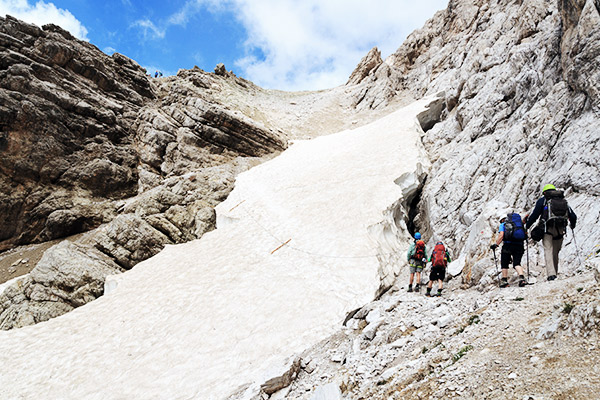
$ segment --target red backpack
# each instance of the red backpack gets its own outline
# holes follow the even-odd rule
[[[435,246],[432,255],[431,259],[433,268],[434,267],[443,267],[445,268],[447,264],[446,255],[446,250],[442,242],[438,242]]]
[[[422,240],[417,240],[415,244],[415,252],[413,258],[417,260],[421,260],[426,257],[425,252],[425,242]]]

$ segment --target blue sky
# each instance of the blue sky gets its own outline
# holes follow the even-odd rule
[[[410,32],[418,28],[437,11],[446,7],[448,0],[326,0],[177,0],[173,1],[99,0],[58,0],[52,1],[0,0],[0,15],[8,14],[35,24],[55,23],[70,31],[74,36],[90,42],[108,54],[119,52],[133,59],[152,73],[158,69],[166,75],[175,74],[179,68],[188,69],[196,66],[211,72],[218,63],[224,63],[227,69],[266,88],[286,90],[309,90],[329,88],[343,84],[362,57],[374,46],[378,46],[384,57],[394,52]]]

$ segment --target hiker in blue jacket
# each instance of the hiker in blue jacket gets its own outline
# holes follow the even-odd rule
[[[547,273],[547,280],[551,281],[557,278],[558,270],[558,255],[561,249],[567,226],[570,225],[572,230],[576,227],[577,217],[567,202],[562,191],[557,190],[553,184],[548,184],[543,187],[543,197],[537,200],[536,204],[532,212],[526,219],[526,228],[527,230],[540,218],[539,226],[543,233],[543,242],[546,269]],[[532,238],[536,240],[535,236],[532,231]]]
[[[521,262],[524,251],[524,241],[526,238],[526,234],[522,220],[519,214],[514,213],[502,217],[500,221],[499,234],[496,239],[496,243],[490,246],[493,251],[498,247],[500,243],[503,243],[501,254],[501,262],[502,278],[499,286],[503,288],[508,286],[508,275],[509,265],[512,261],[513,266],[519,275],[519,280],[518,284],[521,288],[527,284],[524,275],[524,271],[521,266]],[[506,228],[508,223],[510,229]]]

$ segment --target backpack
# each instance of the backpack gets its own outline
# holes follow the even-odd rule
[[[417,240],[415,243],[415,252],[412,258],[417,260],[421,260],[426,257],[425,252],[425,242],[422,240]]]
[[[445,268],[447,264],[446,257],[446,250],[442,242],[438,242],[435,246],[432,255],[431,259],[432,263],[432,267],[443,267]]]
[[[507,215],[507,219],[504,223],[504,234],[503,241],[508,242],[513,242],[524,241],[526,238],[526,233],[523,224],[521,216],[517,213],[512,213]]]
[[[544,214],[543,216],[546,222],[546,233],[549,228],[555,228],[559,235],[564,235],[568,224],[568,217],[569,207],[567,201],[564,197],[563,191],[552,190],[545,193],[546,201],[544,209]]]

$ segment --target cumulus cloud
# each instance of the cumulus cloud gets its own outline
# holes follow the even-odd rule
[[[409,0],[326,0],[188,0],[180,9],[157,24],[146,19],[137,21],[134,25],[141,28],[146,37],[164,38],[167,30],[174,25],[185,26],[193,16],[201,10],[206,9],[214,13],[224,12],[234,15],[248,34],[244,41],[245,54],[234,63],[241,75],[264,87],[290,90],[323,89],[343,84],[362,57],[375,45],[382,51],[384,57],[396,50],[409,33],[418,28],[437,11],[446,7],[449,0],[423,0],[416,2]]]
[[[305,0],[301,2],[294,0],[230,0],[238,17],[249,34],[245,44],[248,54],[236,62],[247,78],[265,87],[284,87],[289,90],[318,89],[336,86],[344,83],[358,62],[373,46],[377,46],[385,57],[395,51],[410,32],[419,27],[438,10],[447,7],[447,0],[423,0],[416,2],[409,0],[372,0],[368,2],[361,0]]]
[[[28,0],[0,0],[0,16],[10,15],[21,20],[41,26],[51,23],[59,26],[68,31],[77,38],[84,40],[88,40],[87,36],[88,32],[81,22],[74,17],[68,10],[57,8],[53,3],[49,2],[39,1],[34,4],[30,4]]]

